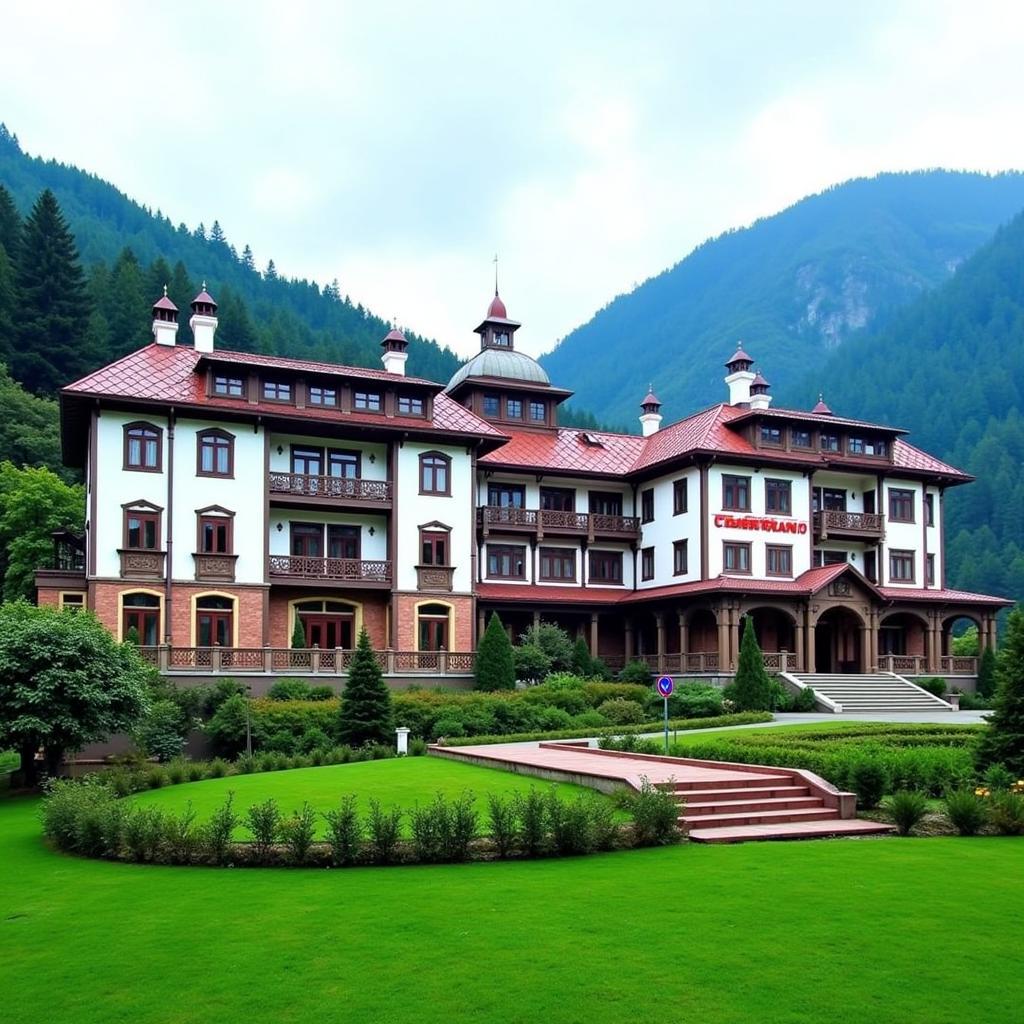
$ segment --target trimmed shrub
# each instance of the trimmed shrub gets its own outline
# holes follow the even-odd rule
[[[270,700],[281,701],[301,701],[310,699],[311,688],[309,684],[302,680],[293,678],[282,678],[275,682],[267,691],[266,698]]]
[[[650,686],[653,674],[645,662],[638,660],[632,660],[625,665],[618,675],[618,680],[623,683],[630,683],[644,686],[646,688]]]
[[[811,687],[805,687],[791,696],[788,710],[797,713],[808,713],[816,710],[816,699],[814,691]]]
[[[889,809],[898,832],[902,836],[908,836],[917,824],[922,820],[927,812],[927,797],[918,791],[910,790],[900,790],[889,799]]]
[[[306,863],[315,837],[316,813],[308,802],[303,802],[302,807],[287,818],[281,821],[278,828],[280,838],[286,849],[290,864],[299,865]]]
[[[215,864],[223,864],[228,862],[228,855],[234,831],[239,823],[239,817],[233,808],[234,792],[229,791],[224,802],[213,814],[206,825],[204,836],[206,853]]]
[[[408,751],[409,756],[425,756],[428,751],[428,745],[425,740],[418,738],[413,738],[409,740]]]
[[[488,796],[488,812],[489,832],[499,858],[505,859],[511,856],[514,850],[517,833],[517,821],[515,801],[491,792]]]
[[[507,690],[515,689],[516,669],[511,642],[500,619],[496,613],[492,613],[483,636],[480,640],[474,665],[475,685],[477,689],[486,691]]]
[[[711,717],[723,714],[723,691],[716,687],[695,682],[683,682],[668,699],[670,718],[681,718]],[[663,707],[663,699],[653,688],[645,688],[644,695],[645,709],[648,713],[647,720],[652,721],[660,717]]]
[[[523,853],[531,857],[541,856],[547,848],[546,818],[544,797],[534,786],[525,793],[517,793],[514,797],[515,816],[518,827],[518,844]]]
[[[328,685],[322,685],[318,686],[310,686],[308,698],[310,701],[317,702],[337,699],[338,695],[334,688]]]
[[[246,813],[246,823],[252,838],[252,850],[255,861],[265,863],[268,859],[279,834],[281,815],[276,800],[270,798],[260,804],[251,806]]]
[[[1014,775],[1003,764],[992,764],[986,771],[984,775],[984,785],[992,792],[1007,791],[1014,786],[1017,780]]]
[[[682,812],[671,790],[658,788],[643,778],[640,792],[631,794],[627,807],[633,819],[633,830],[634,844],[638,846],[664,845],[676,842],[679,836],[678,818]]]
[[[384,811],[376,799],[372,799],[369,804],[370,810],[368,821],[368,829],[373,862],[379,865],[387,865],[393,863],[397,853],[403,814],[400,808],[394,807]]]
[[[332,863],[338,866],[349,866],[357,861],[362,835],[362,827],[357,812],[355,795],[342,796],[339,808],[323,813],[328,829],[327,840],[330,847]]]
[[[915,680],[916,684],[930,693],[940,698],[944,697],[947,691],[947,682],[945,678],[941,677],[923,677]]]
[[[866,810],[877,807],[883,795],[886,791],[888,780],[886,772],[878,757],[866,756],[854,763],[850,775],[848,784],[857,795],[859,805]]]
[[[392,704],[390,692],[384,680],[367,632],[364,626],[361,630],[349,670],[348,679],[340,701],[338,735],[341,740],[354,746],[375,742],[388,742],[392,736]]]
[[[604,702],[596,709],[605,719],[613,724],[621,725],[636,724],[644,721],[646,716],[643,707],[638,703],[622,699],[611,699]]]
[[[539,648],[549,661],[549,671],[559,672],[572,670],[573,662],[573,643],[566,631],[553,623],[542,622],[538,625],[529,627],[520,637],[520,644]]]
[[[587,642],[582,636],[578,636],[572,647],[571,670],[575,675],[586,678],[592,674],[593,668],[593,663]]]
[[[1024,794],[1007,791],[1001,791],[992,794],[990,798],[990,821],[994,828],[1002,835],[1019,836],[1024,834]]]
[[[986,804],[972,789],[964,788],[947,792],[944,801],[946,815],[961,836],[974,836],[985,826],[988,817]]]
[[[537,683],[550,673],[552,666],[552,661],[538,645],[532,644],[522,644],[515,647],[513,651],[514,666],[516,679],[528,682]]]
[[[292,649],[306,649],[306,644],[305,631],[301,619],[296,614],[291,640],[291,645]]]
[[[734,682],[728,689],[727,696],[739,710],[771,710],[773,703],[772,681],[764,667],[762,653],[757,641],[752,618],[748,616],[745,621]]]

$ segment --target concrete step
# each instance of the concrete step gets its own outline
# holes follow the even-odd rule
[[[797,785],[782,785],[780,786],[748,787],[735,790],[711,790],[707,789],[683,791],[688,806],[694,803],[705,803],[713,800],[721,802],[757,799],[780,799],[805,797],[811,793],[809,787]]]
[[[890,825],[853,819],[836,819],[831,820],[805,821],[771,824],[738,825],[718,827],[698,827],[689,831],[689,841],[707,843],[727,843],[753,841],[821,838],[847,836],[890,835],[896,830]]]
[[[720,779],[709,778],[684,782],[671,782],[671,787],[674,792],[684,794],[697,790],[719,791],[726,790],[741,790],[769,786],[777,784],[781,786],[790,786],[795,782],[790,774],[781,772],[777,775],[757,772],[749,774],[748,778]]]
[[[815,808],[784,810],[771,810],[746,813],[725,813],[691,816],[687,813],[683,814],[679,820],[687,825],[702,827],[720,827],[738,825],[764,824],[834,819],[836,815],[835,809],[820,806]]]
[[[821,797],[807,796],[784,799],[771,799],[747,801],[733,801],[701,803],[686,802],[679,820],[690,820],[696,817],[704,817],[710,815],[750,815],[758,812],[791,810],[818,809],[824,807]]]

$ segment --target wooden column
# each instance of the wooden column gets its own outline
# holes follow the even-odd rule
[[[730,666],[731,670],[735,670],[738,662],[739,642],[739,628],[740,614],[738,608],[732,607],[729,613],[730,622],[729,629],[730,653]]]
[[[816,673],[815,630],[815,624],[812,619],[812,614],[809,608],[806,613],[806,626],[805,635],[806,643],[805,672],[811,674]]]
[[[665,625],[663,612],[655,612],[656,633],[657,655],[657,669],[659,673],[664,672],[664,659],[666,646],[665,637]]]
[[[799,609],[797,613],[794,629],[794,661],[796,673],[805,671],[805,633],[804,618],[806,613],[803,609]]]
[[[861,672],[865,671],[870,659],[870,630],[868,624],[862,624],[858,627],[860,632],[860,656]]]
[[[540,611],[535,609],[533,612],[533,626],[536,628],[540,627],[541,617]]]
[[[716,618],[718,630],[719,662],[720,671],[724,673],[729,671],[729,609],[725,606],[720,606],[716,612]]]
[[[631,618],[627,616],[624,620],[624,657],[627,664],[633,657],[633,623]]]
[[[599,657],[599,612],[592,612],[590,618],[590,653],[592,657]]]
[[[680,665],[681,671],[685,670],[685,657],[688,652],[689,643],[688,628],[683,611],[678,611],[680,656],[681,658]]]

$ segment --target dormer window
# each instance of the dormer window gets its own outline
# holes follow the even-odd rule
[[[793,428],[791,431],[791,445],[795,448],[812,448],[812,439],[811,432],[807,430]]]
[[[223,376],[214,376],[213,381],[213,393],[219,396],[236,398],[240,398],[244,397],[245,386],[243,380],[237,377]]]
[[[851,455],[861,455],[865,454],[866,445],[863,438],[855,437],[849,437],[847,443],[847,452]]]
[[[780,427],[763,424],[760,429],[760,439],[762,444],[777,446],[782,446],[782,431]]]
[[[506,417],[510,419],[522,419],[522,400],[510,398],[506,400]]]
[[[510,347],[511,343],[511,338],[508,332],[502,331],[496,331],[493,335],[493,344],[498,347]]]
[[[380,412],[382,409],[382,398],[380,392],[356,391],[353,395],[353,407],[356,411],[371,412]]]
[[[319,385],[311,385],[308,389],[308,404],[311,406],[317,406],[333,408],[337,406],[337,390],[334,388],[326,387]]]
[[[820,439],[820,449],[824,452],[833,452],[838,453],[840,450],[840,440],[839,435],[827,433],[822,433]]]
[[[268,380],[263,382],[263,400],[277,402],[288,403],[292,403],[292,385],[289,383]]]
[[[500,398],[496,395],[484,395],[483,400],[483,415],[488,418],[498,418],[500,411]]]
[[[424,416],[424,402],[422,398],[409,395],[399,394],[397,403],[399,415]]]
[[[529,410],[530,420],[535,423],[543,423],[546,419],[546,403],[539,401],[531,401],[529,405]]]

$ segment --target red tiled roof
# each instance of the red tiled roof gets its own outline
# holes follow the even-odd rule
[[[615,603],[632,594],[632,591],[622,588],[568,587],[525,584],[512,584],[478,583],[476,590],[478,598],[492,602],[535,603],[549,602],[583,604],[604,604]]]
[[[939,602],[945,603],[986,604],[996,606],[1011,606],[1015,602],[1004,598],[950,589],[924,589],[893,587],[879,587],[879,591],[885,599],[893,600]]]
[[[248,353],[225,350],[216,350],[211,353],[199,353],[200,358],[214,361],[247,364],[280,368],[312,373],[319,373],[377,380],[396,381],[396,375],[387,371],[318,361],[281,357],[273,357],[255,353]],[[406,376],[404,380],[410,383],[427,386],[439,390],[444,386],[426,379]]]
[[[510,440],[497,450],[480,458],[482,464],[589,474],[624,475],[630,471],[639,453],[643,450],[645,439],[639,436],[564,428],[556,431],[510,431]],[[592,437],[594,444],[585,439]]]
[[[737,420],[760,418],[773,418],[796,419],[807,422],[816,422],[825,427],[846,426],[893,434],[904,434],[908,432],[903,428],[839,416],[829,413],[820,413],[816,407],[811,412],[780,407],[774,407],[767,409],[741,409]]]
[[[961,480],[968,481],[974,479],[970,475],[928,454],[898,437],[893,443],[893,463],[896,467],[950,476]]]
[[[740,361],[745,361],[750,363],[754,362],[753,358],[746,353],[742,348],[742,343],[738,342],[736,351],[724,365],[728,367],[734,363]]]

